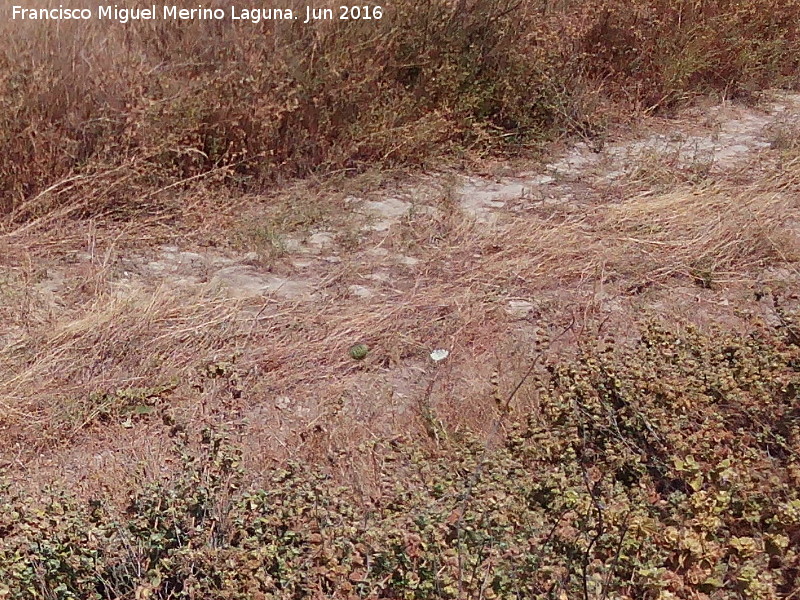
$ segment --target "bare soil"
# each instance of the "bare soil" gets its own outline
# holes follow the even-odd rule
[[[323,461],[348,478],[369,468],[369,457],[359,455],[358,442],[375,437],[426,438],[420,405],[430,403],[445,430],[486,429],[497,415],[497,399],[506,397],[535,356],[556,356],[592,337],[619,344],[635,337],[638,323],[647,318],[745,331],[754,320],[780,321],[779,308],[798,306],[800,244],[797,141],[800,130],[800,96],[776,92],[757,106],[725,104],[693,107],[670,119],[654,118],[558,150],[546,164],[484,163],[473,173],[375,174],[331,187],[302,181],[275,195],[242,198],[176,197],[175,209],[125,222],[108,219],[77,220],[0,232],[0,465],[16,479],[36,486],[58,478],[79,491],[100,487],[123,490],[128,481],[168,469],[170,440],[184,428],[223,422],[241,437],[249,466],[255,471],[291,456]],[[371,348],[365,361],[353,361],[347,350],[361,341]],[[537,401],[523,389],[515,398],[515,411]],[[428,357],[438,347],[451,353],[440,365]]]

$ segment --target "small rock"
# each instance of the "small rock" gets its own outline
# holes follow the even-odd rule
[[[525,318],[535,309],[535,305],[531,302],[526,300],[511,300],[506,311],[512,316],[519,318]]]
[[[323,248],[333,246],[335,242],[334,234],[330,232],[323,231],[312,234],[309,238],[308,243],[313,246],[317,248]]]
[[[361,298],[369,298],[374,296],[374,292],[369,288],[365,286],[359,285],[349,285],[348,289],[351,295]]]

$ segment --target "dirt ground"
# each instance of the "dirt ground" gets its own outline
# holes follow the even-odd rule
[[[299,182],[265,197],[217,197],[202,192],[176,192],[173,205],[147,217],[44,221],[0,231],[0,468],[15,480],[36,486],[59,480],[78,492],[101,488],[122,490],[134,478],[155,476],[169,467],[172,438],[207,422],[227,425],[244,445],[247,465],[255,472],[291,456],[325,461],[344,477],[356,477],[370,466],[358,444],[373,438],[426,438],[425,406],[432,407],[444,431],[490,430],[499,406],[534,359],[544,363],[594,338],[620,344],[636,337],[637,324],[647,319],[745,331],[757,320],[779,324],[782,312],[800,305],[800,142],[800,96],[775,92],[754,107],[727,103],[698,105],[670,119],[649,117],[599,138],[557,147],[545,163],[484,161],[473,172],[375,173],[332,183]],[[523,411],[537,402],[522,386],[512,408]],[[357,362],[348,353],[356,342],[369,345],[368,357]],[[450,355],[438,364],[429,357],[434,349],[447,349]]]

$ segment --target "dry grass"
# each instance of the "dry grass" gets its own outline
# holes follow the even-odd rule
[[[433,372],[427,356],[437,346],[453,352],[429,399],[446,430],[483,429],[496,417],[493,370],[507,393],[530,358],[533,340],[546,330],[561,331],[573,320],[602,322],[614,310],[620,331],[647,300],[645,290],[741,288],[764,281],[769,265],[786,265],[796,274],[800,243],[788,216],[798,212],[798,165],[787,142],[780,172],[743,187],[730,179],[693,186],[656,162],[643,165],[625,190],[589,197],[576,208],[535,206],[523,218],[501,219],[491,228],[464,217],[456,198],[444,194],[381,235],[366,232],[344,201],[350,181],[331,193],[306,184],[266,195],[259,192],[298,176],[346,180],[358,172],[429,163],[438,157],[535,148],[568,130],[593,139],[604,122],[623,108],[638,115],[668,108],[696,92],[741,95],[765,83],[793,85],[798,5],[760,0],[722,12],[716,2],[692,13],[681,2],[643,1],[633,11],[599,0],[586,4],[475,0],[456,19],[449,2],[401,3],[382,22],[349,27],[233,26],[206,23],[136,24],[3,25],[10,41],[0,56],[0,262],[0,419],[5,449],[33,460],[40,449],[98,443],[99,431],[115,432],[137,407],[154,405],[167,423],[220,420],[242,426],[256,455],[298,451],[319,457],[381,434],[426,437],[416,402],[426,394]],[[127,277],[123,259],[143,261],[157,244],[258,250],[263,266],[294,274],[283,239],[323,226],[339,234],[339,263],[314,262],[303,272],[320,294],[309,302],[270,296],[256,306],[231,299],[209,287],[182,291],[168,280]],[[510,299],[530,300],[536,313],[523,320],[506,311]],[[364,363],[353,363],[346,349],[362,340],[373,349]],[[360,300],[349,289],[367,281],[376,296]],[[666,184],[664,193],[630,194],[651,183]],[[419,260],[414,267],[391,260],[396,250]],[[166,435],[151,416],[141,418],[154,437]],[[377,191],[386,183],[381,175],[360,184]],[[47,287],[60,276],[63,284],[55,302]],[[366,253],[377,246],[391,251],[385,260]],[[494,21],[484,17],[517,8]]]
[[[677,0],[642,0],[629,7],[610,2],[478,0],[457,4],[444,0],[393,4],[380,21],[349,22],[234,24],[230,22],[137,22],[121,25],[97,20],[57,23],[4,20],[2,33],[8,42],[0,53],[0,178],[2,227],[55,216],[108,213],[126,217],[134,210],[157,210],[169,193],[200,182],[234,190],[256,190],[301,175],[359,172],[377,165],[419,165],[454,154],[529,150],[569,130],[589,138],[598,135],[611,115],[661,111],[697,93],[715,92],[731,98],[765,87],[795,84],[799,6],[794,1],[756,0],[731,7],[722,1],[693,6]]]
[[[644,156],[620,183],[570,182],[573,199],[498,209],[489,225],[469,217],[446,181],[433,196],[418,181],[411,187],[413,210],[383,231],[374,231],[352,197],[390,199],[398,186],[387,168],[425,165],[437,159],[531,150],[569,130],[593,143],[607,120],[623,109],[638,115],[667,110],[698,92],[744,96],[765,84],[794,85],[796,74],[798,2],[696,3],[644,0],[623,7],[601,0],[586,3],[485,0],[457,4],[432,0],[421,3],[399,2],[381,23],[334,26],[233,26],[203,23],[1,25],[10,41],[0,55],[0,247],[0,469],[32,489],[60,480],[87,497],[98,490],[118,499],[181,466],[170,462],[172,442],[211,424],[236,432],[249,478],[288,457],[308,459],[377,501],[388,495],[377,446],[414,440],[437,452],[477,434],[475,448],[501,438],[511,420],[545,415],[532,362],[544,367],[599,338],[623,348],[643,314],[669,321],[713,322],[744,331],[763,318],[794,335],[779,307],[758,298],[790,299],[800,277],[800,164],[791,123],[775,128],[767,162],[751,174],[712,171],[700,160],[681,171],[682,157]],[[165,244],[220,257],[255,249],[258,273],[305,281],[313,293],[295,297],[275,292],[239,301],[209,281],[181,281],[181,272],[147,270]],[[321,229],[334,241],[318,254],[293,255],[291,244]],[[351,360],[347,350],[358,341],[371,347],[365,361]],[[427,357],[434,348],[448,348],[451,357],[437,366]],[[531,308],[527,315],[509,310],[512,301]]]
[[[596,297],[622,298],[621,322],[636,309],[637,294],[646,289],[746,287],[764,283],[764,269],[771,265],[796,265],[800,257],[798,231],[787,227],[787,215],[797,214],[798,166],[792,163],[782,174],[742,189],[723,181],[708,186],[680,186],[665,194],[637,195],[596,205],[591,213],[535,213],[490,227],[466,219],[454,201],[438,202],[434,213],[418,212],[392,227],[382,245],[411,251],[420,262],[413,269],[365,255],[362,247],[345,255],[344,261],[316,275],[315,288],[324,295],[311,301],[271,299],[250,309],[209,289],[204,292],[120,287],[113,257],[73,283],[70,305],[54,313],[31,288],[32,272],[6,283],[5,297],[28,294],[26,302],[11,302],[19,311],[8,319],[16,325],[0,347],[0,371],[8,375],[0,383],[4,421],[20,442],[36,438],[43,445],[69,440],[96,426],[117,423],[122,405],[151,402],[196,416],[200,406],[212,406],[220,418],[249,419],[253,435],[271,436],[276,452],[282,446],[320,451],[313,428],[326,423],[325,445],[344,445],[369,435],[416,429],[418,414],[405,403],[422,395],[432,373],[425,357],[435,347],[451,348],[450,375],[437,385],[433,399],[439,413],[454,430],[486,422],[496,408],[488,399],[491,370],[514,361],[521,367],[530,353],[512,348],[532,335],[505,311],[510,298],[530,298],[539,309],[540,325],[557,329],[566,312],[586,319],[587,302],[601,319],[608,311]],[[378,296],[366,301],[351,295],[347,288],[369,272],[385,273],[389,278],[371,284]],[[366,341],[373,350],[365,363],[353,363],[346,351],[356,341]],[[270,408],[281,397],[290,397],[291,409],[279,416]],[[477,396],[488,400],[461,406],[455,399]],[[160,388],[170,389],[169,403]],[[14,248],[13,235],[5,241]]]

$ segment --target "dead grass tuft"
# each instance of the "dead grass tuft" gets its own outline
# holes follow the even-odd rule
[[[490,372],[509,358],[497,358],[502,340],[520,339],[518,320],[507,311],[510,299],[529,298],[543,325],[554,315],[575,310],[603,290],[608,297],[634,297],[640,289],[676,286],[722,287],[760,283],[766,267],[779,264],[794,270],[800,257],[798,232],[787,225],[787,215],[797,214],[797,167],[793,166],[782,174],[742,189],[724,182],[705,186],[680,186],[665,194],[638,195],[596,205],[591,213],[537,214],[487,227],[464,218],[455,202],[438,203],[431,211],[416,211],[385,234],[384,246],[404,249],[420,262],[403,268],[362,256],[363,248],[350,250],[314,286],[321,296],[311,301],[267,297],[262,305],[248,306],[213,293],[180,293],[171,288],[123,290],[113,270],[100,265],[74,286],[69,308],[57,313],[37,306],[37,296],[22,276],[6,286],[29,294],[28,311],[19,313],[0,350],[0,371],[9,375],[0,383],[4,420],[24,437],[45,430],[43,440],[81,432],[101,417],[97,404],[128,398],[145,389],[167,386],[190,407],[209,404],[225,414],[285,423],[270,434],[288,447],[313,446],[315,423],[348,423],[331,429],[330,440],[344,434],[348,439],[401,429],[418,416],[404,404],[422,393],[432,372],[427,356],[436,346],[451,349],[454,374],[431,399],[453,429],[484,422],[495,409],[490,401],[460,408],[452,399],[487,392]],[[364,300],[347,291],[371,272],[380,276],[369,283],[377,296]],[[259,412],[286,396],[292,407],[283,417]],[[357,341],[372,348],[366,361],[355,363],[347,351]],[[406,400],[381,396],[391,389],[404,390]]]
[[[175,381],[192,381],[192,369],[215,360],[217,351],[236,339],[241,330],[235,303],[221,300],[205,300],[180,294],[174,290],[162,289],[152,292],[144,290],[95,293],[87,305],[69,310],[44,322],[16,330],[0,349],[0,370],[7,375],[0,383],[4,420],[9,424],[40,432],[39,443],[47,443],[59,438],[65,441],[99,416],[97,402],[125,390],[170,387]]]
[[[425,165],[441,156],[488,150],[527,151],[567,131],[596,139],[611,114],[663,110],[698,92],[737,96],[768,86],[792,86],[797,82],[798,3],[760,0],[734,6],[718,1],[690,7],[675,0],[640,0],[629,6],[602,0],[587,2],[514,2],[510,0],[428,1],[387,5],[383,19],[358,22],[264,22],[258,25],[199,21],[173,22],[158,20],[121,25],[97,20],[56,23],[5,20],[2,29],[7,43],[0,52],[0,211],[6,228],[22,222],[57,216],[158,209],[163,194],[203,180],[233,190],[255,190],[302,175],[361,172],[376,165]]]

